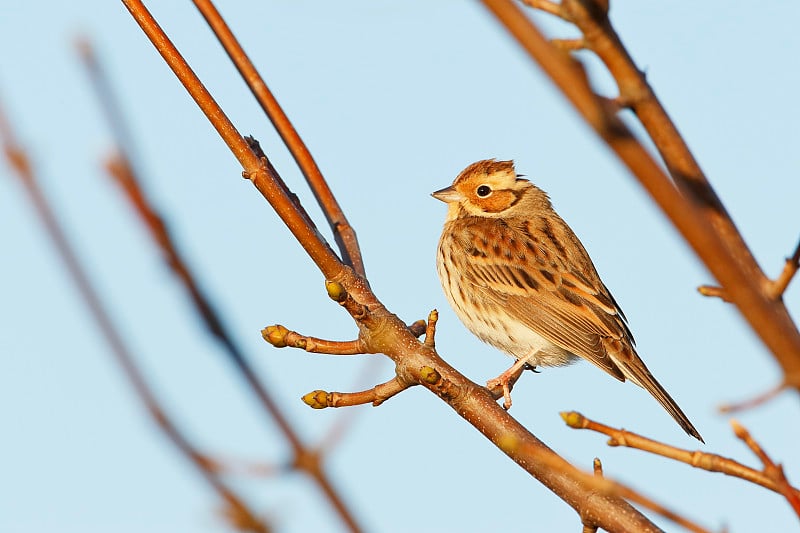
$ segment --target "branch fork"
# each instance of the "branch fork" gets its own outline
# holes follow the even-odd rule
[[[426,365],[418,371],[418,378],[399,370],[394,378],[364,391],[352,392],[332,392],[317,390],[305,394],[301,400],[312,409],[323,409],[329,407],[343,407],[370,403],[377,406],[402,391],[421,382],[436,388],[437,394],[444,395],[448,394],[447,384],[435,369]],[[276,348],[292,347],[310,352],[331,355],[353,355],[375,353],[379,351],[370,348],[366,340],[370,335],[365,335],[363,330],[357,339],[349,341],[333,341],[302,335],[281,325],[277,324],[265,327],[262,331],[262,338]],[[359,303],[338,281],[326,281],[325,285],[328,296],[345,308],[352,317],[367,330],[373,330],[381,324],[366,305]],[[409,331],[416,337],[425,335],[424,345],[433,350],[438,311],[432,310],[429,314],[427,321],[417,321],[408,326]]]

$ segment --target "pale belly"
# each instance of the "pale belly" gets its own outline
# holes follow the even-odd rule
[[[500,306],[478,296],[459,289],[455,279],[450,278],[450,284],[439,266],[440,276],[445,294],[450,304],[463,324],[475,335],[483,341],[495,347],[516,359],[522,359],[533,366],[562,366],[574,362],[578,357],[554,344],[511,316]]]

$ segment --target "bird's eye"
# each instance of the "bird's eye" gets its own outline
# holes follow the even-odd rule
[[[481,185],[476,189],[476,194],[480,197],[486,197],[490,195],[492,191],[490,187],[487,185]]]

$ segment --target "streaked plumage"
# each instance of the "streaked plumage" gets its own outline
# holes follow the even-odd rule
[[[489,383],[503,385],[506,392],[506,403],[509,407],[508,377],[526,363],[534,367],[567,365],[581,356],[621,381],[629,379],[652,394],[686,432],[702,441],[701,436],[674,401],[655,379],[636,353],[633,338],[621,310],[601,280],[584,247],[569,227],[554,210],[546,193],[528,181],[517,177],[512,161],[485,160],[474,163],[461,172],[450,187],[432,194],[448,204],[448,214],[438,247],[437,268],[447,298],[461,320],[480,339],[513,356],[517,361],[513,367]]]

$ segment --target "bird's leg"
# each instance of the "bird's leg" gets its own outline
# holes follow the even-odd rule
[[[517,380],[528,363],[525,359],[518,359],[511,367],[496,377],[487,381],[486,387],[491,390],[497,387],[502,387],[504,401],[503,402],[504,409],[509,410],[512,404],[511,393],[511,388]]]

